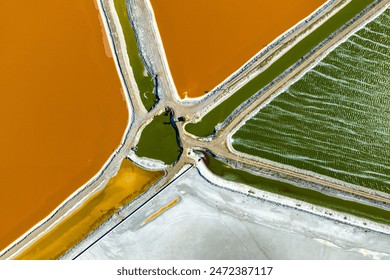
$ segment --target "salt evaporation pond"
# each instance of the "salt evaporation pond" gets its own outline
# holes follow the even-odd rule
[[[390,193],[390,100],[389,87],[390,65],[390,36],[389,31],[390,21],[389,8],[382,14],[362,28],[335,49],[299,80],[278,96],[244,124],[233,136],[233,147],[238,151],[336,178],[347,182]]]
[[[268,1],[246,0],[241,1],[229,0],[216,0],[212,1],[206,0],[187,1],[177,0],[151,0],[159,31],[161,35],[170,70],[180,98],[191,97],[199,97],[211,90],[224,80],[264,47],[290,28],[309,15],[327,1],[324,0],[314,0],[310,1],[300,0],[291,1],[287,0]]]
[[[89,259],[247,259],[390,259],[390,251],[387,245],[390,237],[388,235],[344,224],[298,210],[262,200],[216,186],[201,176],[197,169],[192,169],[142,207],[122,223],[85,251],[89,243],[87,239],[64,258]],[[89,238],[93,239],[106,233],[100,228]],[[161,214],[152,220],[148,219],[155,213]]]
[[[0,229],[0,251],[37,223],[48,215],[68,197],[96,174],[119,145],[126,129],[128,112],[123,91],[95,0],[83,1],[39,0],[41,1],[2,1],[0,11],[1,56],[0,71],[0,126],[1,130],[0,145]]]

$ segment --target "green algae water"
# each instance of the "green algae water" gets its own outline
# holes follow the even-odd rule
[[[324,23],[310,34],[303,39],[285,54],[271,65],[264,71],[255,77],[231,96],[209,112],[197,123],[190,123],[185,126],[186,131],[200,137],[207,137],[213,133],[216,125],[223,122],[238,106],[270,83],[286,70],[314,48],[334,32],[340,28],[347,22],[352,19],[358,14],[363,11],[366,7],[374,2],[373,0],[352,0],[352,1]]]
[[[255,175],[246,171],[233,168],[209,155],[207,155],[207,166],[214,174],[227,180],[248,185],[253,187],[259,189],[310,203],[316,205],[332,209],[338,211],[350,214],[384,224],[390,224],[390,211],[352,201],[346,200],[331,196],[312,190],[298,187],[294,185],[284,182]]]
[[[115,9],[116,9],[123,32],[126,44],[128,57],[133,71],[133,74],[140,92],[142,102],[147,110],[151,109],[155,103],[157,99],[154,93],[155,84],[153,79],[148,72],[145,67],[142,59],[140,55],[135,34],[131,25],[128,15],[127,11],[126,0],[114,0]]]
[[[146,126],[146,127],[142,132],[137,148],[136,154],[141,157],[143,157],[160,160],[167,164],[171,164],[175,163],[178,159],[181,153],[181,149],[178,144],[176,131],[172,124],[171,117],[167,112],[158,116],[155,116],[152,122]]]
[[[321,174],[376,190],[390,193],[390,94],[389,90],[390,64],[390,10],[386,9],[381,15],[361,29],[331,52],[320,62],[300,79],[262,109],[233,135],[233,147],[239,151]]]

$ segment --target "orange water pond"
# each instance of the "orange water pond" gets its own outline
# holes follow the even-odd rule
[[[199,97],[211,90],[233,73],[260,50],[290,28],[313,12],[325,2],[325,0],[297,0],[293,1],[285,0],[264,1],[256,0],[199,0],[193,1],[171,0],[151,0],[152,5],[170,68],[180,98],[191,97],[189,98]]]
[[[128,119],[128,113],[123,92],[96,4],[93,0],[83,1],[43,0],[29,1],[0,1],[0,99],[0,213],[0,251],[50,213],[69,196],[97,173],[119,145],[125,131]]]

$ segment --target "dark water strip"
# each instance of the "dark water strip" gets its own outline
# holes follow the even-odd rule
[[[240,111],[253,100],[249,98],[262,93],[264,87],[268,87],[276,82],[277,78],[285,71],[288,73],[291,66],[295,67],[295,64],[303,62],[306,54],[311,52],[329,40],[328,36],[333,36],[335,32],[342,28],[351,24],[349,21],[355,21],[357,15],[366,9],[368,5],[381,1],[365,0],[352,0],[351,2],[324,23],[314,31],[302,40],[279,59],[245,85],[202,118],[201,122],[195,123],[190,123],[185,126],[186,131],[200,137],[206,137],[215,133],[215,127],[218,123],[222,123],[232,117],[235,108],[240,107]]]

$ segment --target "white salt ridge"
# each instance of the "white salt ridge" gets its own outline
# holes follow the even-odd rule
[[[139,157],[133,152],[131,152],[128,156],[132,161],[141,167],[145,169],[154,171],[159,170],[165,170],[167,166],[164,162],[156,159],[152,159],[143,157]]]
[[[190,170],[146,204],[128,219],[81,255],[78,259],[378,259],[390,259],[390,228],[385,226],[381,227],[387,234],[350,225],[327,218],[323,208],[310,206],[302,203],[303,211],[284,205],[288,204],[295,206],[296,201],[250,188],[244,185],[228,182],[210,173],[202,162],[196,168]],[[142,222],[150,215],[177,197],[181,198],[180,202],[146,225],[141,226]],[[364,220],[347,215],[349,223],[360,223]],[[246,195],[251,189],[258,198]],[[369,222],[368,227],[374,228],[374,223]],[[316,212],[315,216],[306,210]],[[337,217],[337,213],[333,212],[333,217]]]

